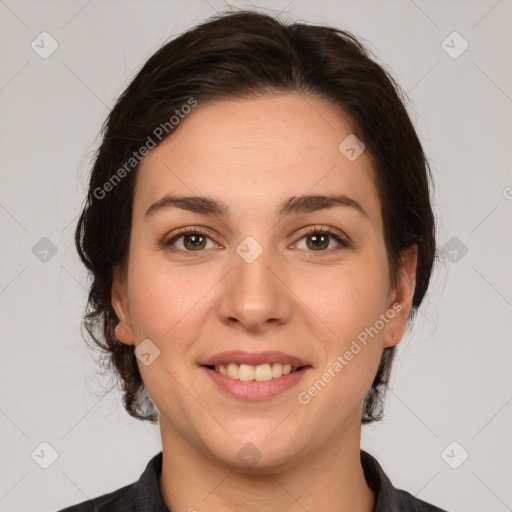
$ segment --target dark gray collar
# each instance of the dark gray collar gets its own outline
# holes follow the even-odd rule
[[[361,449],[361,462],[366,480],[375,495],[375,503],[374,512],[446,512],[441,509],[416,498],[407,492],[395,488],[376,459]],[[133,484],[133,498],[136,512],[171,512],[166,506],[160,489],[159,480],[162,468],[163,453],[161,451],[150,460],[139,480]]]

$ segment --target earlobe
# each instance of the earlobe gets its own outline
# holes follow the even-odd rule
[[[405,332],[408,313],[404,312],[404,308],[402,304],[395,301],[386,313],[386,316],[391,319],[387,326],[384,336],[384,341],[383,346],[386,348],[395,346],[399,343]]]
[[[120,321],[115,328],[115,335],[117,340],[127,345],[133,345],[134,341],[131,328],[125,321]]]
[[[111,302],[119,321],[115,328],[115,337],[121,342],[128,345],[134,345],[134,340],[133,333],[131,324],[131,320],[129,312],[126,288],[121,282],[118,271],[114,271],[114,276],[111,293]]]

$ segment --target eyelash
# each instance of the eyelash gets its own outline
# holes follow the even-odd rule
[[[296,243],[308,236],[324,234],[330,236],[339,243],[341,247],[326,250],[314,251],[306,251],[313,253],[320,253],[319,256],[323,253],[330,253],[334,250],[351,247],[350,243],[339,235],[328,228],[323,226],[314,226],[313,228],[309,228],[301,233],[300,237]],[[208,232],[194,227],[188,227],[181,230],[170,238],[162,242],[163,247],[174,252],[181,252],[188,256],[195,256],[195,253],[205,251],[187,251],[180,249],[174,248],[172,244],[185,235],[196,234],[212,239]]]

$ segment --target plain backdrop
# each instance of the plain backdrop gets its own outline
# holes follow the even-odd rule
[[[0,0],[0,150],[1,160],[0,222],[1,230],[0,299],[1,314],[0,405],[0,510],[12,512],[52,511],[114,490],[138,479],[149,459],[161,449],[158,427],[132,419],[122,408],[120,393],[116,389],[105,395],[104,382],[81,335],[80,323],[86,301],[87,276],[78,259],[73,242],[74,227],[84,198],[92,154],[98,145],[101,122],[138,69],[163,42],[225,9],[251,8],[280,14],[281,19],[333,25],[357,34],[408,93],[410,113],[432,165],[435,181],[434,201],[438,223],[439,252],[445,256],[437,268],[429,294],[410,333],[401,342],[383,422],[363,428],[362,447],[375,455],[395,485],[453,512],[512,511],[511,402],[512,252],[511,236],[512,202],[511,149],[512,3],[508,1],[321,1],[279,0],[247,4],[241,1],[112,1],[86,0],[46,1]],[[36,456],[42,451],[49,457],[46,470]]]

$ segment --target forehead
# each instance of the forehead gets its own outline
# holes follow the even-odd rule
[[[311,193],[348,193],[367,205],[368,210],[378,209],[378,198],[374,183],[374,174],[369,157],[364,152],[354,160],[349,159],[339,148],[340,144],[354,135],[349,120],[328,101],[311,95],[283,94],[247,99],[212,101],[197,105],[174,129],[172,133],[143,159],[138,170],[133,214],[140,218],[148,206],[166,193],[193,194],[217,197],[242,209],[254,203],[275,208],[275,204],[290,196]]]

